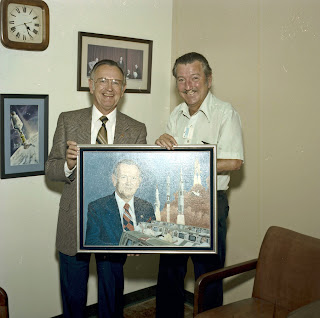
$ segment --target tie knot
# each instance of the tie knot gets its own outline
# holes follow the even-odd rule
[[[129,211],[130,205],[127,203],[125,203],[124,208],[125,210]]]
[[[104,125],[108,120],[109,119],[105,116],[102,116],[99,118]]]

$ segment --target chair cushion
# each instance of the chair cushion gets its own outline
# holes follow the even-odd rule
[[[288,314],[288,310],[280,310],[279,308],[275,308],[274,304],[260,299],[255,298],[251,298],[229,304],[206,311],[199,314],[194,317],[197,318],[217,318],[215,317],[224,318],[282,318],[286,318]]]
[[[292,312],[288,315],[288,318],[319,318],[320,316],[320,300],[319,300],[299,308]]]

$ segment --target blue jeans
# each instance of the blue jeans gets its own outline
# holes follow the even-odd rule
[[[79,318],[86,317],[87,285],[89,274],[89,266],[91,254],[78,254],[74,256],[69,256],[59,252],[60,272],[60,279],[63,309],[63,315],[67,318]],[[95,254],[98,277],[98,304],[99,318],[116,318],[123,317],[123,291],[124,287],[123,268],[126,258],[126,254]]]
[[[217,195],[218,217],[218,254],[194,254],[190,255],[186,254],[161,254],[160,259],[156,300],[156,318],[184,318],[184,279],[186,275],[188,258],[191,257],[194,266],[195,280],[200,276],[205,273],[224,267],[226,251],[226,238],[227,228],[226,221],[228,216],[229,208],[227,197],[225,191],[218,191]],[[223,302],[223,290],[222,281],[218,281],[209,285],[206,291],[204,306],[205,310],[221,306]]]

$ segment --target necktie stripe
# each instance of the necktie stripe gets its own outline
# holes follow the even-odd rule
[[[131,216],[131,215],[127,213],[127,211],[124,212],[124,213],[127,218],[132,221]]]
[[[126,231],[134,231],[134,227],[131,215],[129,209],[130,207],[128,203],[127,202],[124,206],[123,221],[123,229]]]
[[[108,144],[108,139],[106,126],[105,125],[108,120],[109,119],[105,116],[101,116],[100,119],[102,123],[101,129],[100,127],[96,140],[96,143],[99,144]]]

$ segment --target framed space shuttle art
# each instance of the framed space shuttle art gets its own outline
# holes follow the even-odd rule
[[[138,145],[79,145],[80,150],[77,166],[78,232],[78,252],[160,253],[217,253],[216,161],[216,145],[201,145],[179,146],[170,151],[158,146]]]
[[[20,177],[42,175],[44,174],[44,169],[48,154],[48,95],[4,94],[0,95],[1,115],[1,179]]]

